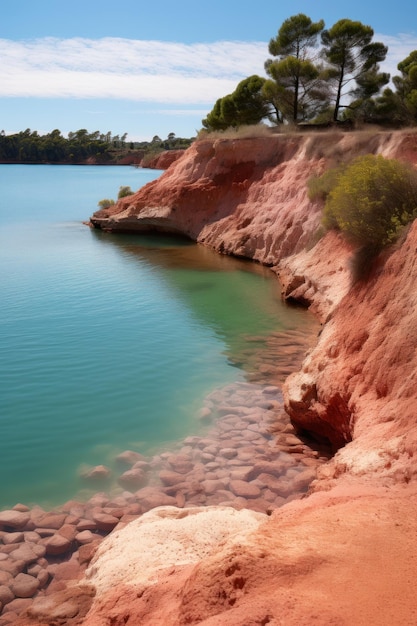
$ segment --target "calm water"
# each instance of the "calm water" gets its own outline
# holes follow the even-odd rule
[[[282,327],[300,324],[306,315],[280,304],[278,285],[267,270],[233,259],[221,257],[204,248],[181,240],[136,236],[109,235],[88,229],[82,222],[96,210],[98,199],[116,197],[120,185],[130,185],[134,191],[161,173],[128,167],[0,165],[0,265],[1,297],[0,338],[0,509],[21,502],[52,506],[75,496],[80,486],[78,475],[84,465],[111,464],[116,454],[129,447],[145,452],[195,432],[201,427],[196,416],[206,394],[219,385],[245,379],[245,372],[232,365],[228,355],[241,348],[247,334],[267,334]]]

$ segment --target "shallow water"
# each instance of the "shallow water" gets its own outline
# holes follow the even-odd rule
[[[203,429],[197,416],[206,396],[217,387],[248,379],[248,372],[236,355],[243,353],[253,335],[261,339],[280,329],[308,327],[312,320],[305,312],[286,307],[280,300],[278,283],[270,271],[254,264],[221,256],[185,240],[156,237],[111,235],[88,229],[82,222],[95,211],[98,199],[117,196],[118,186],[129,185],[135,190],[161,173],[128,167],[0,165],[1,198],[0,263],[1,274],[0,361],[0,508],[20,502],[53,506],[75,496],[80,487],[79,474],[86,465],[111,464],[117,454],[128,447],[145,453]]]

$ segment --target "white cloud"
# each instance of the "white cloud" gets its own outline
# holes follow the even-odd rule
[[[385,61],[381,68],[384,71],[388,72],[392,77],[400,74],[397,68],[398,63],[404,60],[412,51],[417,49],[417,35],[401,34],[394,36],[375,34],[373,40],[382,42],[384,45],[388,46],[388,53]]]
[[[267,44],[260,42],[224,42],[188,45],[179,43],[108,38],[93,40],[77,38],[65,40],[47,38],[31,41],[0,40],[0,96],[8,97],[117,98],[144,102],[179,103],[195,104],[212,103],[215,99],[233,91],[239,81],[253,73],[262,73],[264,61],[267,57]]]
[[[44,38],[27,41],[15,41],[0,39],[0,97],[71,98],[91,98],[120,99],[146,103],[158,103],[173,107],[178,104],[177,114],[191,112],[180,108],[186,106],[211,108],[216,99],[233,91],[240,80],[252,74],[264,75],[264,61],[269,57],[267,42],[252,42],[224,41],[213,43],[186,44],[171,42],[134,40],[118,38],[106,38],[95,40],[79,38],[68,39]],[[417,47],[417,36],[399,34],[395,36],[375,35],[374,40],[384,42],[389,48],[387,59],[382,68],[393,76],[398,74],[397,64]]]

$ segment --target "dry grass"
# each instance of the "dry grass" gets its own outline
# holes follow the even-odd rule
[[[242,126],[236,129],[230,128],[223,131],[214,131],[210,132],[203,130],[200,131],[197,137],[197,141],[201,140],[208,141],[206,140],[215,141],[221,139],[243,139],[265,137],[269,137],[271,134],[271,127],[263,124],[254,125]]]

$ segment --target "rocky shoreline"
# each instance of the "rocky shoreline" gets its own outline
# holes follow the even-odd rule
[[[0,626],[7,626],[29,611],[33,618],[40,618],[48,598],[54,618],[65,624],[67,619],[81,618],[91,602],[90,594],[82,593],[62,604],[61,594],[68,581],[80,580],[102,540],[113,531],[120,529],[150,510],[160,506],[193,507],[227,506],[238,510],[247,509],[269,515],[279,507],[306,494],[319,466],[326,462],[331,454],[329,448],[297,435],[284,409],[280,384],[289,372],[299,366],[307,349],[314,344],[317,328],[313,325],[307,329],[279,331],[267,337],[250,337],[244,354],[235,355],[246,367],[248,380],[217,389],[206,398],[199,415],[205,426],[202,435],[188,437],[166,450],[152,456],[145,456],[136,451],[127,450],[115,459],[120,471],[116,480],[110,480],[108,467],[99,466],[90,469],[86,477],[88,484],[96,486],[96,493],[86,501],[72,500],[50,511],[38,506],[15,505],[12,509],[0,512]]]
[[[404,160],[416,165],[417,134],[413,131],[271,137],[234,141],[196,142],[163,176],[111,209],[94,215],[90,224],[105,231],[148,231],[179,232],[220,252],[253,259],[277,270],[285,297],[308,305],[324,324],[319,334],[305,347],[312,347],[304,361],[293,348],[296,337],[287,340],[292,373],[275,370],[274,337],[263,357],[254,337],[253,348],[236,355],[236,363],[251,364],[246,385],[224,388],[208,399],[201,416],[209,421],[204,435],[182,441],[175,449],[146,460],[131,455],[126,471],[148,474],[148,484],[128,493],[143,500],[128,503],[139,508],[154,490],[177,505],[153,509],[143,514],[120,509],[121,501],[96,494],[89,506],[119,529],[97,545],[81,546],[54,565],[54,579],[34,600],[22,598],[6,603],[0,626],[102,625],[171,624],[239,626],[247,624],[382,626],[417,624],[414,581],[417,577],[415,553],[417,486],[417,438],[415,374],[417,363],[415,302],[417,223],[412,224],[399,243],[378,257],[366,281],[352,282],[350,268],[352,251],[335,232],[316,240],[322,204],[310,202],[306,189],[308,178],[327,166],[366,153]],[[327,462],[325,452],[308,445],[299,435],[307,431],[332,442],[335,452]],[[175,547],[167,524],[155,532],[155,519],[174,521],[181,539]],[[14,557],[3,536],[26,531],[2,526],[3,563]],[[210,537],[204,542],[207,509],[214,509],[218,518]],[[84,576],[79,563],[79,553],[95,553]],[[229,534],[224,530],[233,515],[243,515]],[[19,620],[13,602],[31,606]],[[242,534],[252,516],[258,527]],[[75,517],[88,515],[86,510],[64,512]],[[300,431],[292,432],[287,412]],[[9,511],[29,517],[30,511]],[[202,542],[205,550],[193,549]]]

